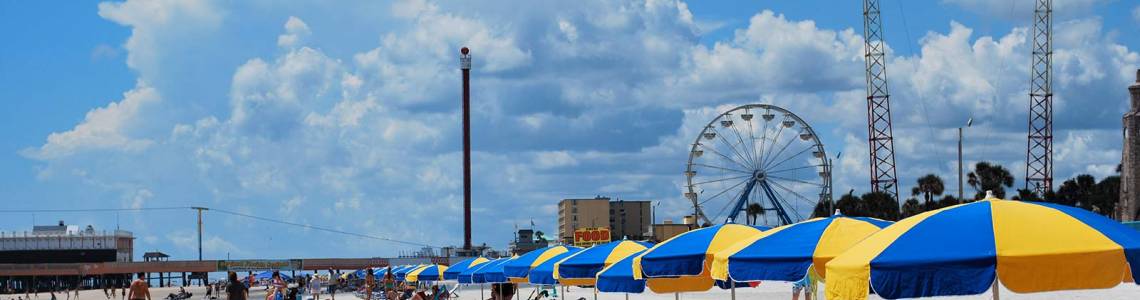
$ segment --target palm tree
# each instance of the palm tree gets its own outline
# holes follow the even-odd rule
[[[933,174],[928,174],[917,179],[917,185],[912,190],[912,195],[914,196],[923,195],[924,204],[934,202],[936,196],[942,195],[945,190],[943,179]]]
[[[746,214],[750,221],[749,225],[756,225],[756,221],[757,217],[765,213],[765,208],[758,203],[750,203],[746,208]]]
[[[992,191],[997,198],[1004,198],[1005,194],[1005,188],[1012,188],[1014,178],[1008,170],[999,165],[983,161],[979,162],[975,165],[975,170],[969,173],[967,177],[967,182],[976,192],[974,200],[981,200],[985,195],[985,191]]]

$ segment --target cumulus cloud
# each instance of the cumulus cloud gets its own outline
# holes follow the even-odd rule
[[[88,112],[83,121],[70,130],[62,132],[56,132],[49,135],[45,144],[37,148],[24,149],[23,154],[29,157],[42,160],[48,160],[70,156],[78,152],[97,150],[136,152],[144,150],[154,142],[144,138],[137,138],[132,135],[132,127],[140,122],[143,117],[142,111],[151,105],[161,100],[157,90],[148,86],[145,82],[139,81],[135,88],[125,93],[120,101],[111,103],[104,107],[94,109]]]
[[[121,25],[132,27],[132,33],[124,46],[128,53],[127,62],[128,66],[146,73],[156,72],[164,57],[164,53],[175,49],[169,47],[179,44],[176,39],[185,34],[201,30],[207,31],[216,29],[221,23],[224,15],[210,0],[133,0],[121,2],[101,2],[98,6],[100,16]]]
[[[279,47],[291,48],[298,45],[311,34],[309,27],[301,19],[291,15],[284,26],[285,32],[284,34],[278,36],[277,43]]]

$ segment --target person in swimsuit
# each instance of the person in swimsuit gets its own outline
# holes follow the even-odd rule
[[[151,296],[149,291],[149,287],[146,281],[143,280],[146,274],[141,272],[137,274],[137,279],[131,283],[129,290],[129,294],[127,298],[130,300],[151,300]]]

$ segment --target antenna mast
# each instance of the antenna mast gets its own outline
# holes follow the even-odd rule
[[[898,193],[895,160],[893,146],[893,137],[889,95],[886,77],[886,59],[879,0],[864,0],[864,26],[867,106],[868,112],[868,136],[872,192],[884,192],[892,196],[898,204]]]
[[[1051,18],[1052,0],[1035,0],[1032,62],[1027,145],[1025,186],[1042,198],[1047,191],[1052,191],[1053,168],[1052,159],[1053,148],[1052,105],[1052,49],[1051,42],[1052,22]]]

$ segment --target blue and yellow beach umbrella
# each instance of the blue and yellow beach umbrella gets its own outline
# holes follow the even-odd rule
[[[594,285],[597,273],[607,266],[611,265],[634,254],[653,246],[653,243],[623,240],[601,244],[585,249],[578,253],[555,264],[554,276],[562,285]]]
[[[500,258],[498,259],[492,260],[468,269],[468,270],[460,273],[459,278],[460,283],[464,283],[466,277],[466,283],[486,283],[486,272],[495,266],[501,265],[511,258]]]
[[[955,295],[969,295],[983,293],[998,281],[1013,292],[1024,293],[1076,289],[1095,289],[1110,288],[1126,280],[1140,268],[1140,232],[1109,219],[1078,208],[1045,203],[989,199],[923,213],[900,221],[868,237],[828,263],[826,291],[828,299],[866,299],[869,285],[879,296],[887,299]]]
[[[632,254],[604,268],[598,272],[595,278],[597,290],[601,292],[641,293],[642,293],[647,285],[647,280],[643,278],[634,278],[633,262],[634,258],[638,256],[646,250],[643,250]]]
[[[761,232],[761,228],[736,224],[722,224],[709,227],[697,229],[683,233],[650,248],[633,260],[634,275],[637,279],[648,278],[670,279],[668,284],[649,285],[650,289],[658,293],[705,291],[717,284],[711,276],[710,271],[714,254],[727,248],[748,237]]]
[[[537,266],[531,270],[527,278],[528,282],[532,284],[547,285],[551,285],[559,283],[557,279],[554,277],[556,264],[584,250],[579,248],[573,248],[550,259]]]
[[[824,218],[816,218],[798,223],[782,226],[750,236],[730,247],[715,254],[711,270],[713,278],[718,280],[744,282],[770,280],[796,282],[807,276],[809,266],[820,276],[826,277],[824,272],[826,263],[849,248],[870,235],[893,223],[873,218],[838,216]]]
[[[502,263],[491,265],[485,268],[480,270],[477,274],[482,273],[483,282],[490,283],[504,283],[509,282],[509,278],[504,274],[504,267],[518,257],[513,258],[504,260]]]
[[[432,264],[410,271],[405,277],[407,282],[428,282],[443,281],[443,272],[447,270],[448,266]]]
[[[458,262],[448,267],[446,271],[445,270],[442,277],[446,280],[456,280],[459,278],[459,274],[465,271],[474,266],[476,266],[489,261],[487,258],[481,257],[475,257]]]
[[[399,269],[395,269],[392,271],[394,280],[399,281],[406,281],[406,275],[410,272],[414,270],[425,266],[426,265],[409,265]]]
[[[515,258],[503,265],[503,275],[510,279],[511,282],[518,283],[526,283],[528,275],[531,269],[561,254],[571,250],[580,248],[572,246],[556,245],[558,246],[551,246],[531,251]]]

